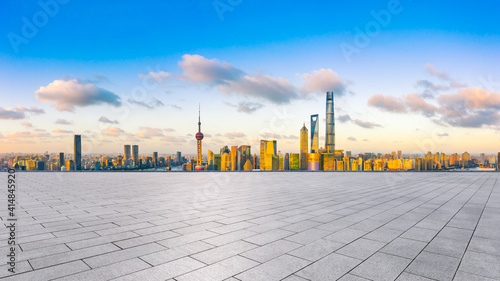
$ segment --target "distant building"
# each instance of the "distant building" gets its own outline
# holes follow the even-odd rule
[[[334,153],[335,149],[335,129],[334,106],[334,93],[332,92],[327,92],[326,97],[326,128],[325,143],[325,147],[326,153]]]
[[[137,145],[133,145],[132,148],[132,158],[134,165],[134,166],[138,166],[140,165],[139,160],[139,146]]]
[[[74,138],[74,156],[75,170],[79,170],[78,171],[82,169],[81,162],[81,135],[75,135]]]
[[[130,160],[131,158],[131,146],[129,145],[124,145],[124,156],[125,160]]]
[[[153,152],[153,157],[152,162],[153,160],[153,165],[154,167],[158,166],[158,152]]]
[[[58,160],[59,169],[64,166],[65,166],[65,159],[64,154],[65,153],[61,152],[59,154],[59,162]]]
[[[308,142],[308,130],[305,126],[304,122],[303,126],[300,131],[300,169],[303,170],[307,170],[307,162]]]
[[[318,114],[314,114],[316,115],[311,115],[311,132],[310,136],[311,142],[311,148],[310,153],[319,153],[318,148],[319,150],[319,139],[318,135],[319,125],[319,121]]]

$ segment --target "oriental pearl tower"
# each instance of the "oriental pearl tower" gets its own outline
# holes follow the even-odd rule
[[[199,108],[199,114],[198,131],[195,136],[197,141],[197,157],[196,161],[197,163],[195,167],[195,170],[204,170],[204,168],[201,163],[202,159],[202,140],[204,137],[203,133],[201,131],[201,117],[200,106]]]

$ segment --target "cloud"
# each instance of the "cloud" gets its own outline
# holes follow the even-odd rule
[[[182,107],[178,106],[174,104],[167,104],[167,106],[168,106],[175,109],[180,110],[182,110]]]
[[[353,121],[355,124],[361,127],[371,129],[377,127],[382,127],[381,125],[374,123],[366,121],[362,121],[362,120],[357,119]]]
[[[267,132],[259,135],[263,137],[261,138],[268,139],[281,139],[281,135],[279,134],[271,133]]]
[[[173,132],[176,130],[172,128],[167,128],[165,129],[164,130],[164,131],[169,132]]]
[[[232,132],[224,134],[224,136],[230,139],[241,138],[239,137],[243,137],[247,136],[243,133],[239,132]]]
[[[372,96],[368,101],[368,105],[379,109],[384,111],[396,113],[404,113],[408,112],[421,113],[424,115],[429,117],[434,115],[438,109],[437,107],[433,105],[428,103],[419,95],[411,93],[403,97],[398,98],[390,96],[385,96],[378,94]]]
[[[142,74],[138,74],[139,77],[143,79],[146,79],[151,78],[158,82],[158,83],[168,81],[172,79],[173,77],[174,76],[170,73],[162,71],[158,71],[160,72],[150,72],[147,74],[146,75]]]
[[[245,102],[241,102],[237,105],[233,104],[229,102],[223,101],[223,103],[231,107],[233,107],[237,108],[237,112],[251,113],[256,111],[264,106],[263,104],[259,103]]]
[[[104,116],[101,116],[98,121],[104,123],[114,124],[118,124],[120,123],[116,120],[112,121],[114,120],[111,120]]]
[[[426,102],[422,97],[416,94],[409,94],[405,96],[405,101],[407,106],[411,112],[419,112],[426,116],[431,117],[429,116],[434,116],[438,110],[439,109],[435,106]]]
[[[33,127],[32,123],[26,121],[21,124],[21,125],[27,127]]]
[[[338,118],[337,118],[341,123],[345,123],[351,121],[352,121],[351,117],[347,114],[343,115],[338,116]]]
[[[160,139],[161,141],[177,143],[184,143],[187,141],[184,139],[179,137],[171,136],[165,136]]]
[[[164,130],[158,128],[144,127],[140,127],[139,129],[143,132],[136,133],[136,136],[142,139],[149,139],[152,137],[162,137],[165,135],[161,132]]]
[[[210,86],[219,87],[220,91],[226,94],[233,94],[267,100],[277,104],[289,103],[293,99],[299,98],[296,92],[296,88],[284,78],[277,78],[257,73],[251,76],[244,71],[226,62],[220,61],[217,59],[208,59],[199,55],[186,54],[182,56],[182,60],[178,63],[178,67],[182,70],[182,74],[172,74],[164,72],[164,76],[172,77],[196,84],[204,83]],[[161,72],[157,72],[156,75],[160,75]],[[149,76],[156,74],[148,73]]]
[[[20,139],[36,138],[37,139],[51,137],[51,134],[49,133],[45,133],[39,132],[36,133],[25,131],[21,132],[17,132],[13,134],[8,134],[5,136],[9,141],[14,142],[18,141]]]
[[[290,136],[283,135],[282,137],[285,139],[299,139],[299,137],[295,135],[288,135]]]
[[[16,111],[23,112],[28,112],[36,114],[42,114],[46,112],[44,110],[33,106],[30,108],[26,108],[19,105],[16,106]]]
[[[381,125],[374,123],[357,119],[353,119],[347,114],[343,115],[340,115],[337,119],[342,123],[352,122],[357,125],[361,127],[371,129],[375,127],[382,127]]]
[[[55,80],[46,87],[42,87],[34,93],[36,97],[39,101],[48,102],[53,102],[52,106],[53,106],[60,111],[74,111],[76,106],[82,107],[87,106],[101,104],[109,104],[115,106],[120,106],[121,102],[120,97],[109,91],[95,86],[94,84],[82,82],[75,79],[70,80]]]
[[[467,84],[458,82],[452,78],[445,72],[440,71],[435,68],[432,64],[428,63],[425,65],[425,69],[432,75],[442,80],[446,81],[450,83],[450,87],[455,88],[460,88],[467,87]]]
[[[55,124],[65,125],[69,125],[73,124],[73,123],[64,119],[57,119],[55,122]]]
[[[140,101],[138,101],[132,98],[129,98],[128,101],[129,103],[138,105],[146,108],[151,109],[164,106],[164,104],[159,100],[155,98],[153,98],[146,102]]]
[[[125,131],[119,128],[115,127],[109,127],[105,129],[101,132],[101,135],[108,136],[116,137],[121,135],[126,134]]]
[[[293,99],[298,98],[295,87],[284,78],[275,78],[270,76],[259,74],[255,74],[255,76],[244,76],[237,80],[229,80],[224,84],[220,84],[219,87],[220,91],[227,94],[239,94],[244,96],[264,99],[272,102],[276,104],[287,104]]]
[[[449,90],[450,88],[451,87],[441,84],[435,84],[427,80],[419,80],[414,83],[414,87],[423,89],[423,91],[421,95],[423,98],[432,98],[436,95],[435,94],[441,91]]]
[[[305,80],[301,89],[301,92],[305,94],[315,93],[319,93],[323,94],[328,91],[332,91],[338,96],[342,96],[345,94],[347,85],[339,76],[336,72],[330,69],[323,69],[314,70],[312,74],[306,73],[299,75]]]
[[[364,139],[361,141],[368,142],[368,139]]]
[[[104,75],[100,73],[95,73],[91,75],[93,77],[90,79],[85,80],[86,83],[98,83],[109,82],[110,80]]]
[[[208,59],[203,56],[186,54],[182,56],[182,60],[177,65],[183,70],[183,74],[179,76],[180,78],[191,82],[200,83],[205,82],[219,84],[224,84],[228,81],[234,81],[239,80],[240,77],[244,75],[244,71],[237,68],[226,62],[222,62],[216,59]]]
[[[14,120],[19,119],[24,119],[25,115],[24,112],[21,112],[10,109],[12,108],[8,108],[4,109],[3,107],[0,107],[0,119],[10,119]]]
[[[447,133],[438,133],[437,136],[442,137],[446,137],[450,135]]]
[[[356,141],[358,140],[354,137],[348,137],[347,140],[352,141]]]
[[[438,106],[426,102],[420,95],[414,94],[409,94],[401,98],[387,97],[380,95],[375,95],[370,98],[368,102],[369,105],[387,111],[401,113],[411,112],[418,113],[430,118],[432,122],[444,126],[449,125],[454,127],[477,128],[485,126],[500,126],[500,115],[498,112],[500,109],[500,94],[476,87],[457,89],[455,93],[445,94],[441,94],[437,99]]]
[[[130,137],[126,137],[125,140],[125,141],[130,142],[140,142],[141,140],[137,138],[129,136]]]
[[[375,107],[381,110],[389,112],[403,113],[407,111],[406,110],[404,102],[401,98],[397,98],[390,96],[386,96],[379,94],[375,94],[369,98],[368,103],[369,106]]]
[[[69,130],[62,130],[58,128],[55,129],[51,132],[62,134],[67,134],[74,133],[73,131]]]

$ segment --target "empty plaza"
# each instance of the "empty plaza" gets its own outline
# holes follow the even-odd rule
[[[225,172],[18,172],[16,192],[16,255],[15,274],[8,271],[8,229],[3,227],[1,252],[4,259],[0,275],[5,280],[156,280],[181,281],[226,280],[231,281],[382,280],[500,280],[500,173],[494,172]],[[4,187],[2,220],[7,225],[7,195]]]

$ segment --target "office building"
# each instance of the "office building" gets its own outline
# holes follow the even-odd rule
[[[303,126],[300,131],[300,169],[303,170],[307,170],[307,166],[308,142],[308,130],[305,126],[304,122]]]
[[[139,160],[139,149],[138,145],[133,145],[132,148],[132,159],[134,166],[138,166],[140,165]]]
[[[131,158],[131,146],[129,145],[124,145],[124,156],[125,160],[130,160]]]
[[[59,162],[58,160],[59,169],[61,169],[61,167],[65,166],[65,159],[64,154],[65,153],[61,152],[59,154]]]
[[[81,135],[75,135],[74,138],[74,156],[75,170],[79,170],[78,171],[82,169],[81,166]]]

